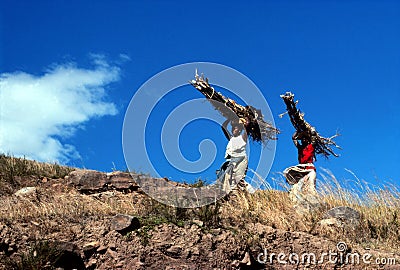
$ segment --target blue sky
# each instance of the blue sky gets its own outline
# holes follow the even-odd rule
[[[324,136],[333,135],[338,129],[342,135],[335,141],[343,147],[340,158],[318,159],[316,166],[330,169],[340,181],[355,178],[346,169],[352,170],[359,178],[375,184],[383,182],[399,183],[398,165],[400,161],[399,132],[400,60],[400,1],[251,1],[205,1],[190,3],[183,1],[4,1],[0,1],[0,94],[1,100],[0,151],[42,160],[57,160],[66,164],[104,171],[126,168],[122,148],[122,128],[125,112],[131,99],[143,83],[162,70],[180,64],[199,61],[214,62],[234,68],[252,80],[263,93],[269,104],[277,126],[282,130],[271,171],[276,173],[297,162],[296,151],[290,139],[294,130],[287,116],[279,120],[278,115],[286,110],[279,95],[291,90],[300,101],[298,107],[306,113],[305,118]],[[217,124],[203,121],[184,130],[180,139],[184,155],[189,159],[198,159],[198,144],[202,136],[211,137],[218,150],[215,162],[201,175],[184,176],[169,167],[160,153],[154,153],[162,175],[178,181],[187,177],[213,179],[213,173],[222,161],[226,142]],[[173,109],[181,95],[171,95],[171,102],[160,107],[159,111],[164,113]],[[187,98],[202,97],[187,85]],[[160,129],[161,121],[154,120],[154,130]],[[160,138],[156,135],[152,138],[156,141]],[[181,78],[185,82],[192,78]]]

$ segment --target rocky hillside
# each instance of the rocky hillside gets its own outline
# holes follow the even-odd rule
[[[56,171],[54,166],[13,159],[14,164],[8,160],[0,165],[1,187],[0,226],[0,269],[311,269],[379,269],[398,269],[400,262],[395,235],[398,209],[385,208],[392,222],[384,228],[368,214],[372,206],[353,205],[329,210],[345,203],[326,196],[320,206],[307,213],[296,211],[288,199],[286,192],[267,190],[253,194],[239,193],[215,204],[195,209],[178,209],[158,203],[143,193],[130,174],[122,172],[105,173],[88,170],[77,170],[60,166]],[[359,215],[346,215],[346,213],[359,213]]]

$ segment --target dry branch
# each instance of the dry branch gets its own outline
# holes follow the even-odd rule
[[[189,82],[210,101],[214,108],[220,112],[224,117],[233,121],[232,116],[232,110],[239,119],[242,118],[247,120],[246,131],[249,136],[255,141],[265,144],[270,140],[275,140],[280,131],[272,125],[272,123],[265,121],[261,111],[249,105],[243,106],[231,99],[224,96],[219,92],[218,92],[208,83],[208,79],[203,77],[204,75],[199,76],[196,69],[195,79],[190,81]]]
[[[297,132],[306,132],[310,136],[314,135],[316,139],[315,152],[317,154],[322,154],[327,158],[331,155],[338,157],[337,153],[334,153],[331,147],[333,146],[339,149],[342,149],[332,140],[336,137],[340,135],[337,132],[334,136],[327,138],[323,137],[316,132],[315,128],[310,125],[304,118],[304,113],[297,109],[296,105],[297,105],[298,101],[294,102],[294,94],[288,92],[280,96],[284,101],[286,105],[287,109],[287,113],[289,116],[292,124]],[[280,117],[281,117],[285,114],[281,114]]]

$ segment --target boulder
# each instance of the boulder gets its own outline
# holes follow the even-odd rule
[[[346,206],[339,206],[341,207],[336,207],[331,209],[324,214],[324,219],[336,218],[344,223],[351,225],[358,225],[360,222],[361,215],[358,211],[350,207]]]
[[[14,195],[23,197],[26,196],[32,195],[36,195],[36,191],[37,191],[36,187],[26,187],[22,188],[16,192],[15,191]]]
[[[82,269],[86,269],[85,266],[84,262],[80,255],[80,251],[77,245],[71,242],[59,241],[53,241],[55,242],[51,242],[52,247],[59,251],[60,253],[59,257],[55,263],[55,267],[57,268],[68,269],[75,269],[79,270]]]
[[[114,230],[122,234],[125,234],[129,232],[137,229],[140,228],[140,222],[138,218],[133,216],[121,214],[116,214],[111,220],[111,230]]]
[[[139,186],[133,178],[131,174],[123,172],[117,171],[116,172],[108,173],[107,176],[109,180],[109,186],[118,190],[136,190],[140,187]]]
[[[180,253],[181,255],[182,250],[182,246],[178,245],[172,245],[174,246],[169,247],[166,251],[167,254],[172,257],[179,257]]]
[[[350,233],[356,231],[360,224],[361,217],[360,213],[356,210],[352,208],[345,206],[339,206],[341,207],[336,207],[329,210],[323,215],[323,219],[319,221],[314,229],[314,233],[322,235],[333,235],[335,234],[340,235],[344,233]]]
[[[82,248],[85,256],[86,258],[90,258],[93,253],[100,247],[100,243],[97,241],[94,241],[84,244]]]
[[[87,193],[91,193],[99,191],[105,189],[109,181],[106,174],[104,173],[92,170],[76,170],[71,172],[70,172],[66,178],[69,184],[71,184],[76,187],[79,191]]]

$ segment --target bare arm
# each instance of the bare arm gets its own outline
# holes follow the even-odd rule
[[[245,142],[247,142],[248,138],[248,135],[245,129],[244,130],[242,136],[242,137]]]
[[[232,136],[229,132],[227,127],[229,122],[228,118],[222,125],[222,130],[225,136],[229,141]]]
[[[294,145],[298,148],[299,145],[298,140],[298,132],[296,131],[292,136],[292,138]]]
[[[248,118],[242,118],[240,119],[243,124],[243,133],[242,137],[245,142],[247,142],[248,138],[247,130],[249,123],[249,122]]]

